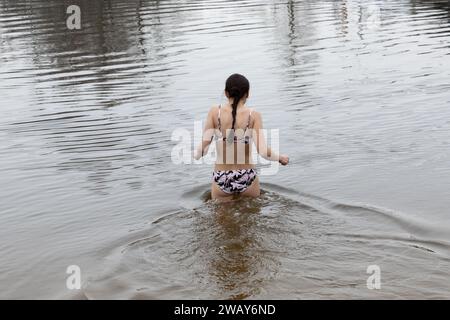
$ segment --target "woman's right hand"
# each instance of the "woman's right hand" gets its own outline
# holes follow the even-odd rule
[[[279,158],[279,163],[280,163],[284,166],[286,166],[289,162],[289,157],[286,155],[280,155]]]

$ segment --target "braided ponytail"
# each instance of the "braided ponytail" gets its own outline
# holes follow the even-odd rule
[[[232,126],[233,131],[235,129],[236,115],[237,111],[237,107],[239,102],[242,98],[243,96],[239,89],[235,87],[234,87],[230,90],[229,95],[233,98],[232,109],[232,115],[233,119]]]
[[[249,81],[243,76],[239,74],[234,74],[227,78],[225,91],[227,92],[229,98],[233,98],[232,109],[232,118],[233,116],[232,129],[233,129],[230,133],[231,142],[234,138],[234,133],[236,121],[237,108],[240,101],[244,96],[248,95],[249,90],[250,86]]]

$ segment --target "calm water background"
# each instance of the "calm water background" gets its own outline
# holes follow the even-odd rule
[[[450,109],[450,8],[447,1],[280,1],[276,0],[204,1],[42,1],[0,1],[0,298],[450,298]],[[291,157],[291,164],[274,176],[261,177],[265,192],[261,199],[244,201],[225,207],[206,201],[211,173],[210,165],[175,165],[170,161],[172,131],[180,127],[193,130],[194,121],[203,120],[210,106],[224,101],[222,92],[227,75],[242,72],[252,81],[250,104],[262,113],[266,128],[281,128],[280,148]],[[74,293],[66,290],[66,267],[73,264],[81,266],[84,289]],[[82,11],[82,30],[68,31],[65,22],[67,5],[78,4]],[[367,267],[374,264],[381,266],[382,290],[373,291],[366,289]]]

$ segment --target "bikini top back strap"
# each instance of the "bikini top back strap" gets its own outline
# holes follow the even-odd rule
[[[249,128],[251,120],[251,117],[253,109],[250,109],[248,120],[247,126],[246,130]]]
[[[218,116],[218,129],[221,130],[221,105],[219,105]]]

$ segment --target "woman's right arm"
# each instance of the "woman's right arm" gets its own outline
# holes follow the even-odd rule
[[[266,140],[264,134],[262,119],[261,114],[257,111],[253,112],[254,118],[254,123],[253,127],[254,131],[255,138],[254,136],[254,142],[256,146],[257,151],[264,159],[272,161],[278,161],[283,165],[287,165],[290,159],[285,155],[279,155],[275,152],[273,152],[271,148],[267,145]]]

